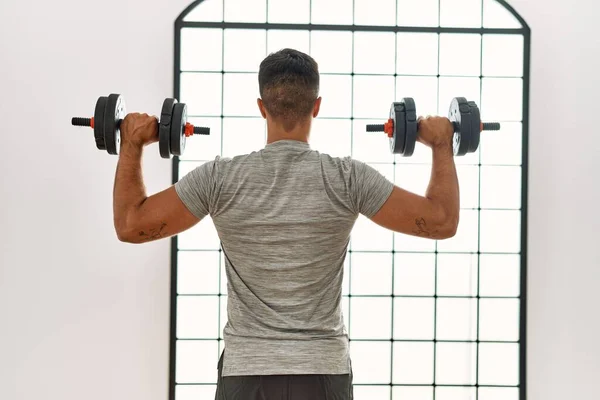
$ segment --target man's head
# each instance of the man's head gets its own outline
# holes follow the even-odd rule
[[[262,115],[266,118],[267,114],[274,120],[282,124],[285,131],[291,131],[300,123],[317,116],[320,104],[319,91],[319,78],[318,65],[313,58],[306,54],[292,49],[284,49],[270,55],[261,62],[259,73],[259,87],[261,98],[258,102]]]

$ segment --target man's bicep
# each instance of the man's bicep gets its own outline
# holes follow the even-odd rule
[[[381,226],[399,233],[434,239],[440,239],[445,237],[445,233],[440,230],[440,222],[443,218],[435,204],[429,199],[395,186],[390,196],[377,213],[371,217],[372,221]]]

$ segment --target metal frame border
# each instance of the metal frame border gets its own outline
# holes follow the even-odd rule
[[[483,28],[419,27],[395,26],[333,25],[309,24],[238,23],[220,22],[189,22],[184,20],[187,14],[205,0],[195,0],[177,18],[174,25],[174,63],[173,90],[175,99],[180,97],[180,77],[181,41],[180,32],[182,28],[191,27],[234,29],[239,29],[318,30],[340,31],[403,32],[494,34],[522,35],[524,39],[523,79],[522,130],[522,158],[521,231],[520,276],[519,377],[519,400],[526,400],[527,394],[527,277],[528,187],[529,131],[530,75],[531,40],[531,29],[525,21],[506,0],[493,0],[505,7],[523,26],[517,29]],[[177,235],[171,238],[170,332],[169,347],[169,400],[175,400],[176,374],[177,278]],[[172,167],[172,184],[178,181],[179,157],[174,157]]]

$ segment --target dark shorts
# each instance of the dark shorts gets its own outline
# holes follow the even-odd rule
[[[252,376],[232,376],[222,377],[223,354],[218,362],[218,379],[215,400],[353,400],[352,374],[336,375],[274,375]]]

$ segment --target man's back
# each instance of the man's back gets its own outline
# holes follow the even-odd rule
[[[349,158],[336,158],[311,150],[306,142],[282,140],[267,145],[263,150],[231,159],[217,159],[198,168],[177,184],[176,188],[185,205],[199,218],[210,213],[219,234],[225,258],[228,286],[228,322],[224,330],[225,348],[223,375],[320,374],[348,374],[350,369],[347,335],[341,311],[341,289],[344,262],[352,228],[360,212],[369,217],[378,211],[392,192],[393,185],[370,167]]]
[[[258,400],[283,399],[309,400],[352,399],[353,391],[348,342],[340,307],[343,260],[348,246],[350,232],[358,214],[363,214],[382,227],[401,233],[436,239],[452,238],[458,225],[460,204],[458,183],[452,148],[454,126],[447,118],[433,117],[419,120],[418,140],[432,149],[432,172],[426,195],[421,196],[396,187],[370,166],[350,159],[336,159],[310,150],[308,143],[313,119],[318,116],[320,108],[318,63],[308,55],[292,49],[284,49],[270,55],[261,62],[258,75],[260,98],[256,100],[260,113],[267,122],[267,147],[261,151],[227,160],[218,158],[197,168],[171,187],[148,197],[141,179],[141,157],[143,146],[159,140],[157,119],[143,114],[128,114],[122,125],[122,148],[115,180],[114,201],[115,229],[120,240],[141,243],[176,235],[192,227],[207,215],[211,215],[221,238],[228,280],[228,322],[224,330],[225,350],[219,362],[216,399]]]

